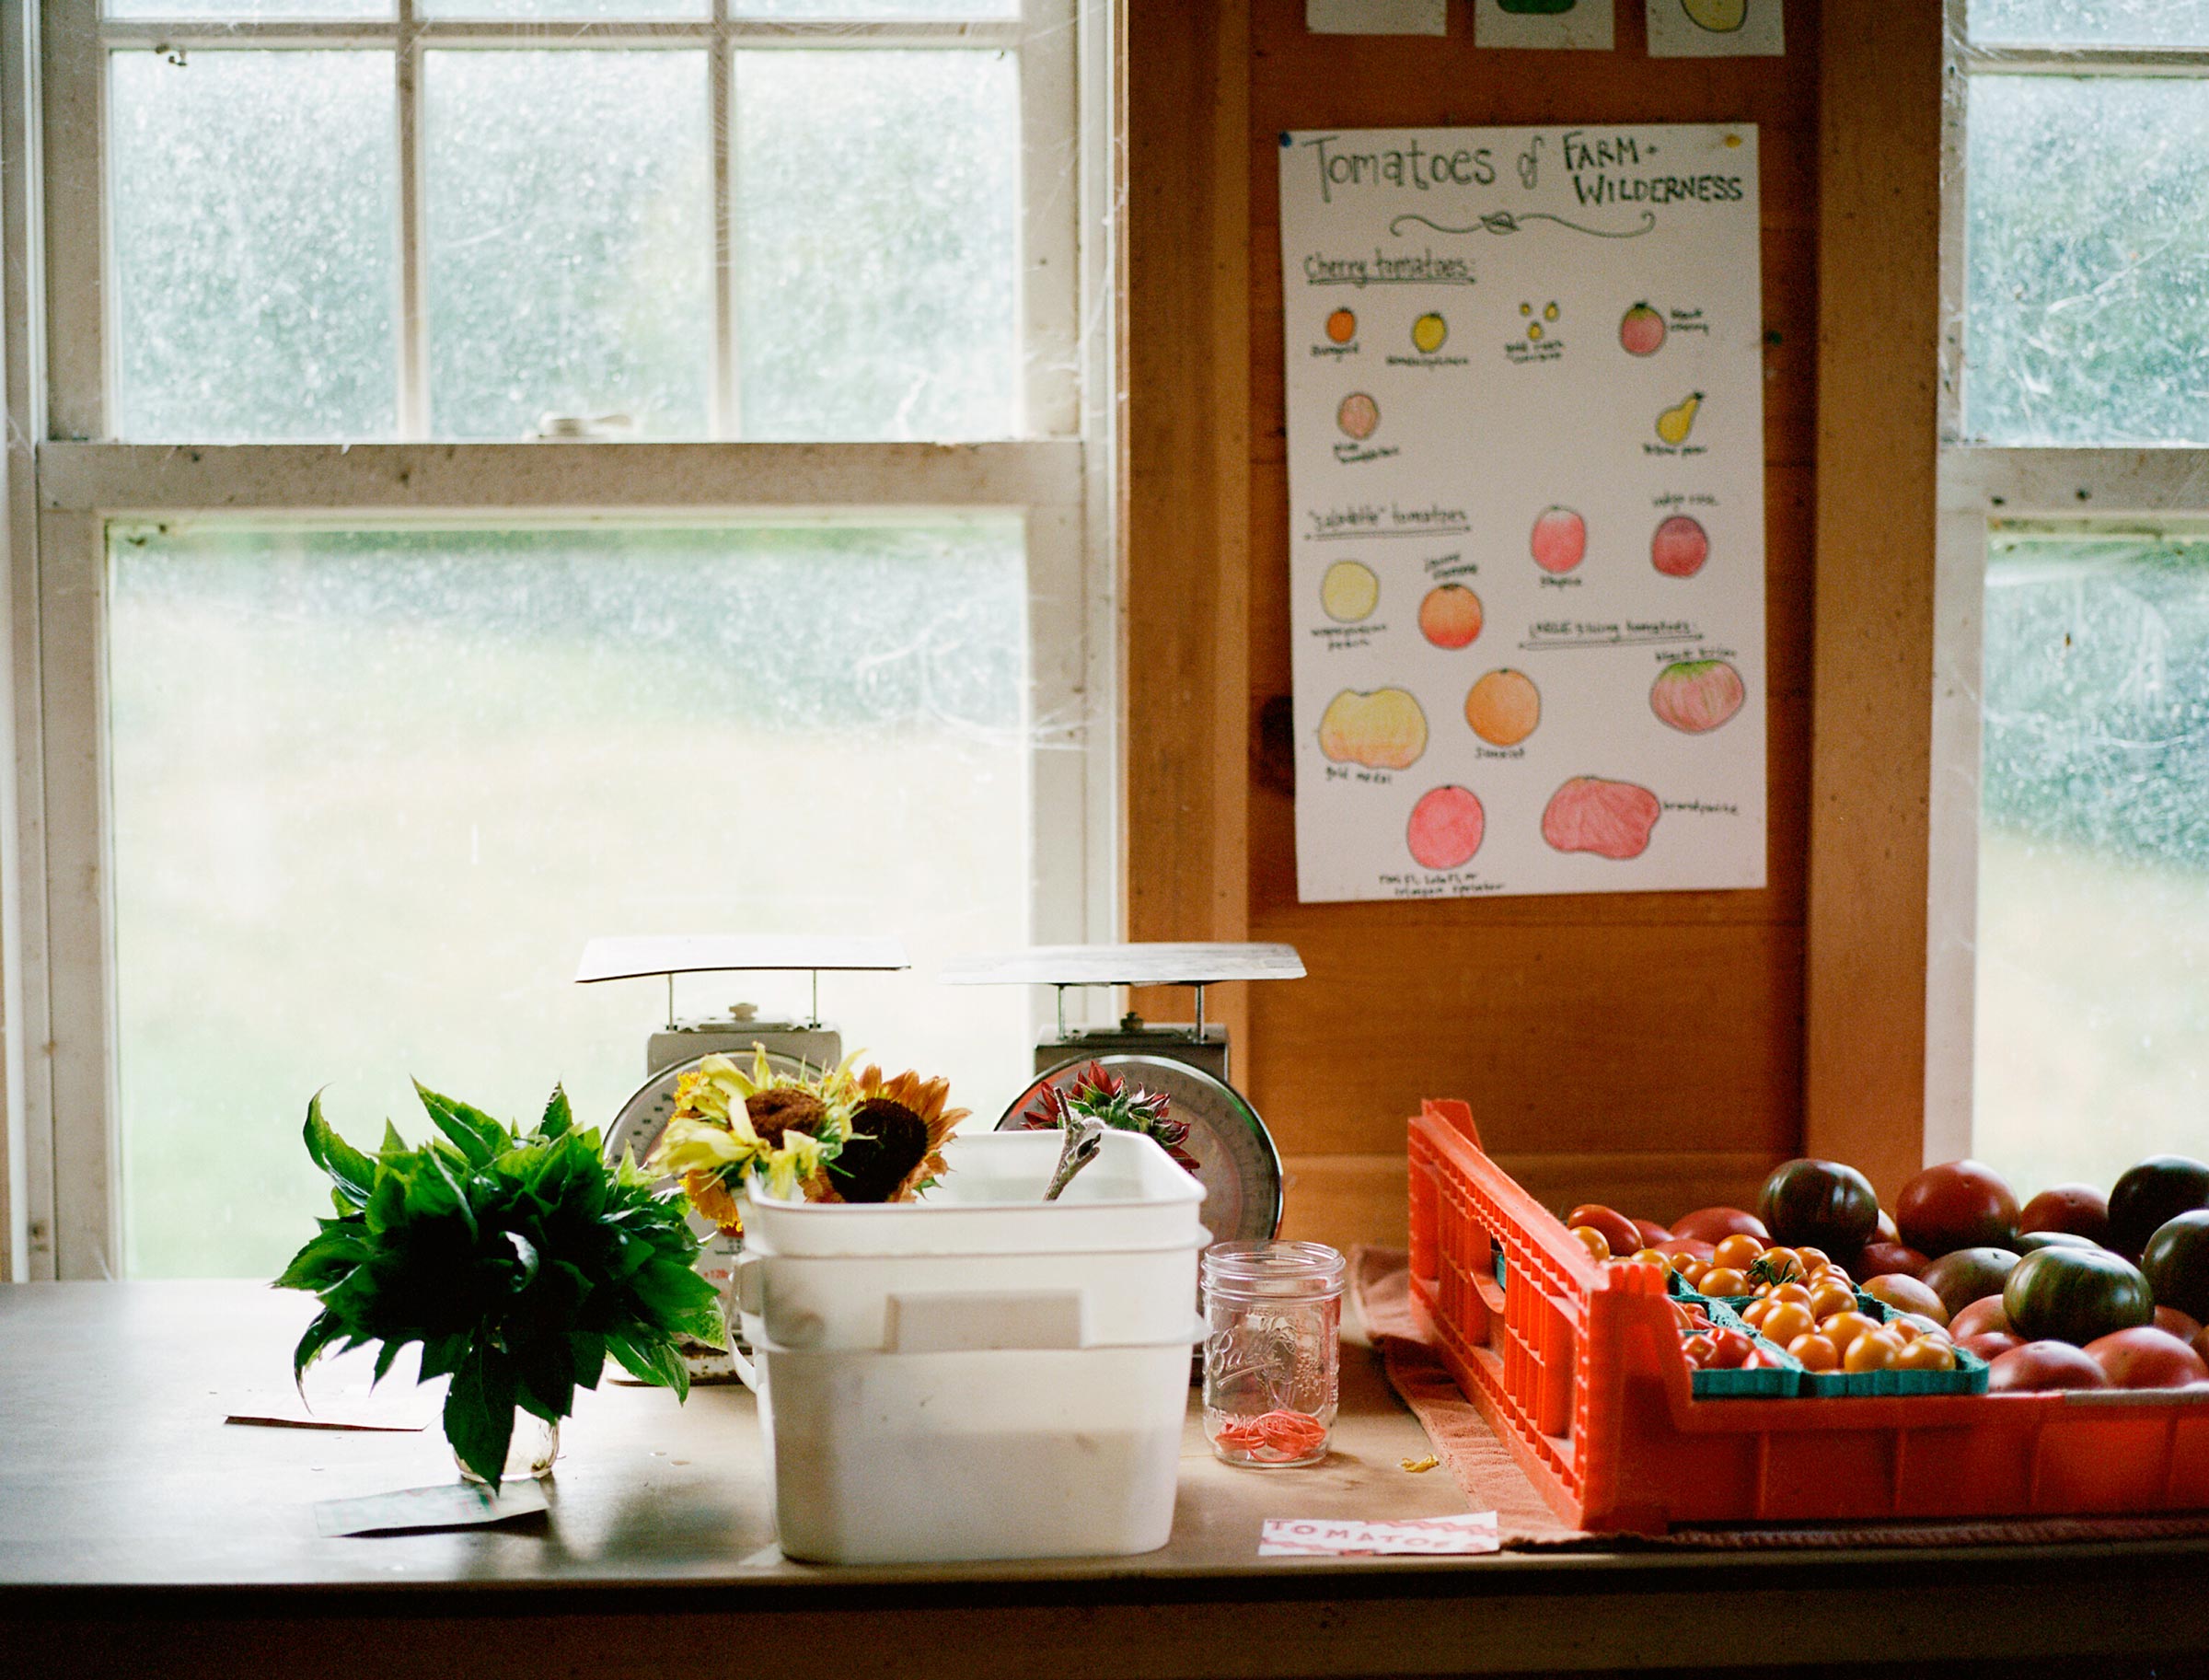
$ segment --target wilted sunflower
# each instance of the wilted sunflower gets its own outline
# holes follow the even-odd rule
[[[947,1168],[941,1149],[968,1109],[947,1107],[949,1082],[941,1078],[924,1081],[913,1071],[886,1078],[872,1064],[858,1074],[848,1134],[827,1169],[827,1194],[816,1199],[858,1203],[908,1201]]]
[[[860,1094],[848,1060],[833,1070],[782,1072],[771,1067],[763,1046],[756,1045],[753,1067],[748,1073],[725,1055],[709,1055],[677,1079],[675,1113],[647,1162],[657,1172],[679,1174],[689,1203],[725,1234],[740,1234],[743,1222],[736,1192],[746,1176],[764,1176],[770,1195],[823,1199],[827,1185],[823,1171],[850,1136],[851,1112]]]

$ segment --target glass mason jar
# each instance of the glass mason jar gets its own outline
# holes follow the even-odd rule
[[[549,1477],[559,1453],[560,1424],[548,1422],[517,1406],[503,1474],[503,1481],[522,1481]],[[482,1484],[487,1480],[455,1456],[464,1480]]]
[[[1345,1263],[1341,1253],[1322,1244],[1270,1241],[1221,1243],[1205,1252],[1201,1271],[1207,1327],[1204,1368],[1205,1431],[1217,1457],[1231,1465],[1278,1467],[1314,1464],[1326,1457],[1338,1399],[1338,1339]]]

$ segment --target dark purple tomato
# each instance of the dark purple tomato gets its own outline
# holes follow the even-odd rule
[[[2112,1331],[2150,1324],[2155,1303],[2146,1278],[2127,1260],[2106,1250],[2050,1247],[2021,1259],[2010,1272],[2003,1290],[2004,1305],[2012,1328],[2030,1341],[2058,1340],[2081,1346]]]
[[[1838,1162],[1805,1158],[1789,1161],[1774,1169],[1763,1185],[1759,1211],[1775,1242],[1790,1246],[1811,1245],[1832,1254],[1846,1255],[1860,1249],[1875,1231],[1879,1211],[1878,1196],[1868,1179],[1856,1169]]]
[[[2058,1230],[2030,1230],[2019,1232],[2016,1246],[2019,1254],[2028,1254],[2043,1248],[2060,1246],[2086,1249],[2095,1248],[2101,1246],[2090,1239],[2074,1233]]]
[[[2198,1209],[2178,1213],[2159,1226],[2146,1243],[2140,1265],[2158,1305],[2173,1308],[2197,1321],[2209,1320],[2209,1209]]]
[[[1918,1278],[1936,1292],[1954,1315],[1975,1301],[2001,1292],[2019,1258],[2013,1251],[1990,1246],[1954,1250],[1930,1262]]]
[[[2176,1214],[2209,1206],[2209,1164],[2184,1156],[2166,1155],[2144,1159],[2120,1177],[2110,1195],[2110,1246],[2129,1258],[2140,1258],[2150,1237]]]

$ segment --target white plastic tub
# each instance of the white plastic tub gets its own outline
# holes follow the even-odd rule
[[[943,1151],[950,1170],[918,1203],[859,1206],[776,1199],[754,1186],[746,1188],[744,1212],[746,1247],[789,1256],[1014,1254],[1163,1248],[1197,1241],[1203,1188],[1149,1138],[1131,1132],[1107,1131],[1098,1158],[1074,1178],[1056,1204],[1041,1201],[1060,1153],[1060,1133],[1017,1131],[954,1136]]]
[[[823,1562],[931,1562],[1140,1553],[1164,1545],[1170,1534],[1195,1324],[1201,1188],[1147,1137],[1116,1131],[1055,1206],[1040,1200],[1060,1150],[1057,1133],[988,1133],[956,1139],[945,1150],[952,1169],[920,1203],[862,1207],[786,1202],[748,1195],[737,1295],[754,1360],[738,1370],[758,1392],[772,1470],[778,1530],[787,1556]]]
[[[1190,1336],[1154,1347],[903,1354],[756,1350],[781,1547],[791,1558],[834,1563],[936,1562],[1140,1554],[1162,1547],[1170,1537],[1188,1382]]]

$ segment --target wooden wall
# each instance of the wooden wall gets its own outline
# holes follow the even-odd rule
[[[1785,58],[1650,61],[1637,0],[1620,0],[1616,51],[1570,53],[1475,49],[1466,0],[1452,0],[1448,38],[1321,37],[1305,32],[1301,0],[1128,5],[1127,421],[1130,937],[1284,939],[1301,949],[1311,977],[1226,1000],[1238,1034],[1238,1072],[1291,1162],[1289,1233],[1338,1242],[1399,1240],[1404,1222],[1404,1119],[1429,1095],[1470,1100],[1489,1148],[1545,1199],[1606,1199],[1654,1218],[1745,1195],[1802,1141],[1814,458],[1817,425],[1820,17],[1813,0],[1790,3]],[[1766,890],[1301,906],[1294,883],[1281,297],[1278,256],[1278,133],[1286,128],[1725,121],[1759,124],[1766,370],[1769,866]]]

